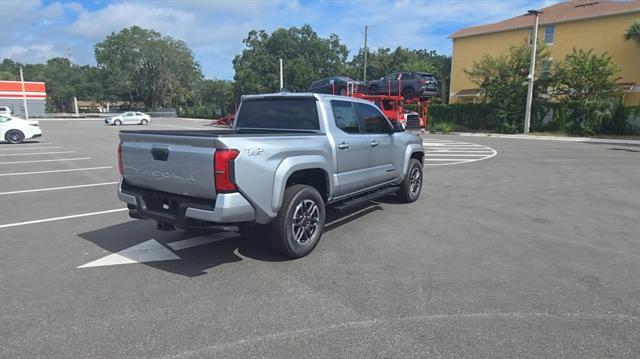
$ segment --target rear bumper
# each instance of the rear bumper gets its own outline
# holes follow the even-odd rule
[[[255,211],[252,205],[239,193],[218,193],[215,200],[205,200],[145,189],[128,185],[122,178],[118,188],[118,198],[127,204],[130,211],[130,216],[134,218],[151,219],[180,228],[185,228],[201,226],[208,224],[251,222],[255,220]]]

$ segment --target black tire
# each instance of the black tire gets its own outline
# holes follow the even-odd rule
[[[379,90],[377,85],[373,85],[369,87],[368,92],[369,95],[377,95]]]
[[[122,123],[120,120],[115,120],[114,123],[115,126],[119,126],[123,124]]]
[[[414,96],[415,98],[415,92],[413,88],[409,87],[408,87],[403,90],[403,94],[402,94],[405,99],[412,99]]]
[[[423,167],[419,160],[412,158],[410,161],[406,177],[400,185],[400,190],[398,194],[401,201],[405,203],[410,203],[414,202],[418,199],[421,192],[423,181]]]
[[[343,87],[339,89],[339,95],[344,96],[348,95],[347,94],[347,92],[346,88]]]
[[[10,143],[13,144],[18,144],[24,141],[25,137],[24,133],[18,130],[9,130],[5,135],[5,140]]]
[[[142,119],[140,123],[140,125],[144,125],[143,126],[148,124],[148,121],[146,119]]]
[[[324,202],[319,192],[313,187],[306,185],[293,185],[285,190],[283,202],[282,206],[275,220],[271,225],[270,241],[274,249],[290,259],[303,257],[310,253],[316,246],[321,238],[325,222],[325,209]]]

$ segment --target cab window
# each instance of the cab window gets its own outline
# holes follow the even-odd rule
[[[340,101],[332,100],[331,104],[335,122],[337,127],[346,133],[357,134],[361,132],[356,114],[351,103],[346,101]]]
[[[384,116],[376,107],[369,105],[361,103],[354,103],[357,115],[360,120],[364,125],[366,133],[389,133],[391,130],[390,123]]]

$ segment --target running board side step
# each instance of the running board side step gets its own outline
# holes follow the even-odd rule
[[[339,211],[343,211],[361,204],[367,202],[389,195],[394,194],[399,190],[399,186],[393,186],[391,187],[386,187],[361,195],[339,202],[339,204],[330,206],[334,209]]]

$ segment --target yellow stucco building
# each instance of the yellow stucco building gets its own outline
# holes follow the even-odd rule
[[[551,56],[551,61],[560,60],[574,48],[593,49],[597,53],[608,52],[620,68],[620,87],[624,93],[625,104],[631,106],[640,106],[640,44],[633,40],[625,40],[624,34],[633,22],[640,19],[640,0],[616,1],[577,0],[560,3],[540,10],[538,41],[547,45]],[[450,103],[463,102],[475,102],[479,97],[479,88],[466,76],[464,69],[470,70],[474,62],[480,60],[485,54],[494,56],[504,53],[512,45],[518,45],[533,35],[534,16],[523,15],[495,23],[462,29],[451,35],[453,43],[450,96]]]

